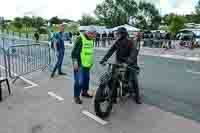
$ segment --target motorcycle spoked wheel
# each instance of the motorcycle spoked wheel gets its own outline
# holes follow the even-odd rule
[[[109,116],[112,109],[113,104],[112,106],[112,104],[111,91],[108,85],[100,85],[97,90],[94,101],[94,108],[96,115],[100,117],[101,118],[105,118]]]

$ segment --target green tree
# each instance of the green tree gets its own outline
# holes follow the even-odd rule
[[[200,14],[191,14],[184,16],[188,24],[189,23],[200,23]]]
[[[88,25],[92,25],[97,23],[97,20],[93,17],[87,14],[83,14],[81,20],[79,20],[80,25],[87,26]]]
[[[199,0],[196,6],[195,5],[195,10],[196,14],[200,15],[200,0]]]
[[[66,30],[72,32],[78,32],[79,30],[79,24],[74,22],[70,22],[72,23],[68,23],[65,27]]]
[[[56,16],[54,17],[53,17],[49,20],[51,24],[61,24],[63,22]]]
[[[144,24],[144,26],[141,26],[145,28],[143,29],[152,30],[156,30],[159,26],[161,22],[161,20],[162,20],[158,10],[156,9],[155,5],[152,4],[147,2],[140,2],[138,6],[139,10],[138,14],[139,16],[143,16],[143,20],[144,19],[142,24]],[[144,22],[145,21],[147,22]]]
[[[136,15],[138,10],[137,5],[137,3],[133,0],[106,0],[102,3],[97,5],[95,11],[95,13],[99,20],[102,20],[103,23],[109,27],[119,26],[120,25],[128,23],[129,18],[130,16],[134,16]]]
[[[46,30],[45,26],[46,28],[46,22],[43,18],[39,17],[33,17],[32,20],[33,18],[33,23],[32,27],[36,29],[36,30],[40,32],[40,31],[44,32],[44,27]]]
[[[14,26],[18,31],[19,32],[21,32],[21,30],[23,27],[22,19],[19,17],[14,18],[14,21],[12,23]]]
[[[63,19],[61,21],[66,23],[75,22],[73,20],[67,19]]]
[[[171,22],[169,26],[170,31],[174,33],[178,32],[180,29],[184,28],[184,24],[186,21],[184,17],[182,16],[173,16]]]
[[[130,18],[136,19],[135,23],[131,24],[133,25],[134,24],[138,27],[144,29],[156,29],[158,28],[161,21],[161,18],[159,12],[155,7],[153,4],[145,2],[139,2],[139,4],[134,0],[105,0],[104,2],[96,6],[95,13],[99,20],[102,20],[103,23],[109,27],[113,27],[128,23]]]
[[[171,13],[166,15],[162,18],[165,25],[170,25],[174,19],[174,17],[178,16],[177,15],[173,13]],[[181,16],[185,18],[187,18],[185,16]],[[185,19],[185,20],[186,20],[187,19]]]
[[[28,17],[29,16],[25,16],[22,18],[22,22],[25,27],[26,32],[28,32],[33,24],[33,22],[32,18]]]
[[[3,20],[3,22],[2,20],[0,26],[1,24],[1,29],[3,33],[5,29],[6,30],[8,31],[8,25],[9,27],[8,22],[7,20]]]
[[[137,15],[136,20],[135,26],[140,29],[145,30],[147,27],[147,23],[144,16],[138,16]]]

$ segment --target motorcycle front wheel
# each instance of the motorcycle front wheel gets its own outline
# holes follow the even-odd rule
[[[100,85],[97,90],[94,101],[94,108],[96,115],[100,117],[101,118],[105,118],[109,116],[112,109],[112,104],[111,91],[108,85]]]

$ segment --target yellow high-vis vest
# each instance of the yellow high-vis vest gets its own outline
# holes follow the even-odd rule
[[[93,40],[89,40],[84,36],[86,35],[81,34],[82,46],[81,55],[80,53],[81,59],[81,63],[83,67],[90,68],[93,66],[93,55],[94,51],[93,46],[94,48],[93,44]]]

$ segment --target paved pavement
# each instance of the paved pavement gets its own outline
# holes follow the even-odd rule
[[[49,79],[48,76],[44,76],[41,78],[41,74],[35,73],[31,77],[39,77],[44,80],[42,82],[38,82],[39,86],[34,88],[26,89],[21,88],[13,85],[13,96],[7,97],[0,105],[0,112],[1,118],[6,118],[0,120],[0,132],[5,133],[61,133],[65,132],[74,133],[86,133],[90,132],[103,133],[132,133],[133,131],[137,133],[153,133],[157,132],[168,133],[175,133],[179,132],[186,133],[198,133],[200,129],[200,124],[191,120],[188,120],[184,118],[161,110],[156,107],[150,106],[146,104],[141,105],[137,105],[131,100],[124,101],[115,106],[113,112],[110,117],[105,121],[109,122],[105,125],[102,125],[91,118],[83,114],[82,111],[86,110],[93,113],[93,105],[91,100],[87,99],[83,99],[84,104],[80,106],[73,103],[72,100],[72,81],[70,78],[62,77],[57,77],[53,79]],[[55,96],[48,95],[49,92],[53,93],[58,96],[63,99],[56,98]]]
[[[143,92],[144,98],[147,103],[155,105],[167,111],[173,112],[188,118],[193,119],[199,121],[200,119],[199,115],[200,111],[199,100],[200,102],[199,95],[200,94],[199,87],[200,71],[199,62],[197,61],[182,60],[165,58],[152,56],[148,56],[142,55],[139,59],[139,64],[143,64],[142,69],[140,76],[140,81]],[[93,68],[91,72],[91,79],[92,77],[91,85],[94,86],[98,85],[98,79],[101,74],[105,71],[105,68],[100,66],[98,63],[102,57],[102,56],[106,52],[101,50],[96,50],[95,55],[95,63]],[[65,69],[71,77],[72,75],[70,54],[71,50],[66,50],[65,63]]]
[[[7,90],[3,88],[4,100],[0,105],[0,112],[1,118],[0,132],[18,133],[61,133],[65,132],[82,133],[94,132],[101,133],[132,133],[133,131],[137,133],[153,133],[157,132],[168,133],[187,132],[195,133],[199,132],[200,127],[199,120],[200,122],[199,93],[200,95],[199,87],[200,71],[199,62],[195,61],[172,59],[145,55],[141,55],[139,61],[143,66],[140,76],[140,83],[145,104],[138,106],[131,100],[120,102],[120,104],[115,106],[112,114],[110,118],[106,120],[108,124],[104,126],[95,121],[82,113],[83,109],[93,113],[93,107],[92,100],[84,99],[84,104],[81,106],[75,105],[72,101],[72,96],[73,92],[72,87],[72,69],[70,55],[71,49],[66,48],[65,60],[63,70],[68,73],[68,77],[57,77],[54,79],[49,79],[50,74],[47,70],[43,72],[38,72],[25,76],[25,80],[18,80],[16,84],[12,85],[13,96],[8,96]],[[101,67],[98,63],[101,58],[105,54],[105,50],[96,50],[95,55],[95,63],[91,73],[91,87],[93,90],[98,83],[98,79],[101,73],[105,71],[105,68]],[[36,86],[31,86],[33,82]]]
[[[199,121],[200,117],[197,113],[200,113],[199,102],[199,87],[200,71],[199,62],[197,61],[182,60],[165,58],[152,56],[148,56],[142,55],[139,60],[139,64],[144,64],[141,72],[140,78],[141,86],[143,90],[143,94],[146,102],[157,106],[167,111],[173,112],[179,114],[177,115],[182,115],[190,119],[193,119]],[[101,50],[96,50],[95,55],[95,63],[93,68],[91,72],[91,86],[98,86],[98,79],[101,74],[105,71],[105,68],[100,66],[98,62],[100,61],[102,57],[106,52]],[[73,73],[72,68],[71,59],[70,57],[71,49],[66,49],[66,54],[64,62],[64,66],[63,68],[65,72],[67,72],[69,77],[73,77]]]

